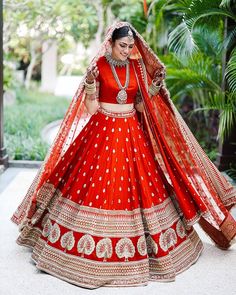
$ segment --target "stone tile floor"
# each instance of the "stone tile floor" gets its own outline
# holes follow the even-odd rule
[[[223,251],[215,247],[208,238],[197,225],[195,227],[199,234],[204,244],[204,250],[196,264],[182,274],[178,275],[175,282],[167,283],[150,282],[147,286],[143,287],[115,288],[107,288],[103,287],[95,290],[91,290],[78,287],[58,279],[50,275],[43,273],[36,269],[33,262],[30,257],[31,250],[27,248],[18,246],[15,242],[18,234],[18,229],[10,220],[11,216],[23,197],[32,181],[36,173],[37,169],[8,168],[4,173],[0,175],[0,196],[1,200],[0,213],[0,233],[1,237],[0,250],[0,295],[73,295],[78,294],[83,295],[87,294],[106,295],[106,294],[113,295],[133,294],[138,295],[145,294],[154,295],[214,295],[231,295],[236,294],[236,247],[235,243],[229,251]],[[236,217],[236,210],[233,211],[234,217]]]

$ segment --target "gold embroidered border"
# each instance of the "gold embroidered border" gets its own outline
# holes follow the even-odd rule
[[[17,244],[28,247],[33,248],[36,244],[40,237],[42,233],[40,229],[36,227],[31,227],[33,226],[26,225],[19,236],[16,241],[17,243]]]
[[[163,203],[148,209],[137,208],[132,211],[124,210],[105,210],[86,206],[82,206],[62,197],[59,197],[54,207],[50,211],[50,219],[69,229],[77,232],[88,233],[99,236],[116,237],[122,237],[143,235],[144,231],[154,235],[172,226],[179,218],[175,208],[170,199],[166,199]]]
[[[227,217],[221,225],[220,228],[225,237],[230,241],[236,236],[236,224],[234,219],[232,215],[229,213]]]
[[[167,281],[174,280],[176,273],[178,273],[189,267],[196,261],[200,254],[202,249],[202,243],[194,232],[192,238],[189,242],[185,242],[170,252],[169,255],[154,260],[150,258],[138,261],[118,262],[99,262],[71,255],[56,249],[50,246],[41,240],[34,249],[32,257],[35,262],[37,267],[42,270],[62,279],[77,285],[87,287],[92,289],[102,286],[106,286],[110,287],[117,286],[129,286],[146,285],[148,280],[157,281]]]
[[[174,277],[188,268],[197,261],[203,249],[203,244],[194,230],[189,236],[190,240],[187,240],[180,244],[178,247],[171,250],[171,256],[172,266],[174,266]],[[157,281],[162,280],[169,281],[168,273],[166,277],[162,272],[161,274],[160,263],[154,259],[150,258],[150,280],[153,281]],[[171,273],[171,268],[169,270]],[[161,257],[160,260],[162,259]]]
[[[136,111],[136,109],[133,109],[129,111],[121,112],[116,112],[109,110],[106,109],[100,106],[97,111],[109,117],[118,118],[122,118],[133,117],[135,115]]]

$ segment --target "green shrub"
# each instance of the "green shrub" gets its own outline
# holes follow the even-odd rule
[[[37,91],[27,91],[20,88],[17,92],[17,99],[16,104],[7,106],[5,106],[4,113],[4,122],[5,144],[10,159],[21,160],[43,160],[49,147],[47,143],[41,138],[41,130],[49,123],[55,120],[62,119],[69,105],[70,101],[64,97],[57,97],[51,94],[45,93],[41,93]]]

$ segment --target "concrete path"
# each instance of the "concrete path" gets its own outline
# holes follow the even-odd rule
[[[148,286],[142,287],[116,288],[107,288],[103,287],[95,290],[90,290],[78,287],[58,279],[52,276],[37,270],[33,262],[30,257],[31,250],[27,248],[18,246],[15,241],[18,235],[18,229],[10,220],[11,216],[23,197],[32,181],[36,171],[35,169],[30,169],[8,168],[0,177],[0,198],[1,202],[0,211],[0,233],[1,237],[0,250],[0,295],[7,295],[83,295],[92,294],[101,295],[118,295],[129,294],[142,295],[144,294],[155,295],[231,295],[236,294],[236,244],[229,251],[223,251],[213,246],[211,242],[205,235],[197,225],[196,228],[204,243],[204,250],[196,264],[182,274],[178,275],[175,282],[165,283],[150,282]]]
[[[46,125],[43,129],[41,133],[41,137],[51,146],[59,130],[62,120],[56,120]],[[90,119],[90,115],[84,114],[80,120],[77,127],[76,132],[76,134],[78,134],[89,120]],[[75,135],[74,135],[75,137],[77,136]]]

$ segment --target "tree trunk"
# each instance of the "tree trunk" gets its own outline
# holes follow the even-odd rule
[[[115,21],[115,17],[113,13],[111,7],[112,9],[112,4],[109,4],[106,9],[106,26],[110,25]]]
[[[28,89],[29,89],[32,76],[34,66],[35,66],[37,60],[38,54],[36,54],[36,48],[33,42],[31,42],[30,45],[30,63],[27,69],[27,72],[25,82],[25,88]]]
[[[102,36],[104,27],[104,18],[103,14],[104,14],[103,6],[101,2],[102,1],[94,1],[93,3],[96,8],[97,12],[98,20],[98,29],[96,35],[96,44],[101,44],[102,40]]]

